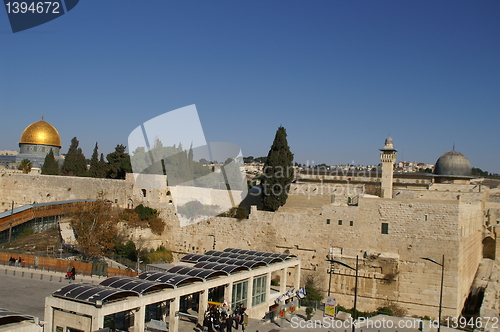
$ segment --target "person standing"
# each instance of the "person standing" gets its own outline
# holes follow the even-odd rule
[[[232,314],[229,314],[226,320],[226,332],[232,332],[233,322],[233,318]]]
[[[76,270],[74,266],[72,266],[71,271],[70,270],[72,280],[75,280],[76,274]]]

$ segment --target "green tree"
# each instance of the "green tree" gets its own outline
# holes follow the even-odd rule
[[[27,174],[31,171],[32,167],[32,165],[31,161],[27,159],[23,159],[20,163],[18,169],[23,171],[23,173]]]
[[[105,160],[104,155],[102,152],[100,157],[99,164],[99,168],[100,172],[98,177],[103,178],[105,178],[107,174],[108,170],[108,164]]]
[[[48,175],[59,175],[59,165],[54,156],[53,150],[51,150],[46,156],[44,162],[44,163],[41,169],[41,174]]]
[[[101,160],[99,160],[98,148],[98,144],[97,141],[90,161],[89,176],[97,178],[102,178],[106,177],[106,167],[107,165],[102,154],[101,155]]]
[[[285,204],[288,197],[288,193],[290,188],[290,184],[294,178],[293,157],[287,142],[286,136],[287,136],[285,127],[280,126],[277,131],[273,143],[269,152],[264,166],[261,184],[263,191],[263,206],[265,210],[274,211]]]
[[[92,177],[97,177],[97,175],[99,164],[98,145],[98,143],[96,142],[90,162],[89,172],[89,176]]]
[[[87,176],[87,166],[86,159],[81,149],[82,148],[78,148],[79,142],[75,136],[71,141],[71,143],[68,152],[66,155],[65,159],[61,168],[61,175],[80,176]]]
[[[126,147],[122,145],[117,145],[114,152],[107,155],[108,164],[107,175],[108,178],[117,179],[125,179],[126,173],[132,173],[132,169],[129,154],[125,152]]]

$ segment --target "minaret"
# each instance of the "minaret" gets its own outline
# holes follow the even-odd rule
[[[383,149],[379,149],[381,152],[380,157],[382,164],[381,187],[381,198],[392,198],[393,178],[393,166],[396,160],[396,154],[397,150],[394,149],[392,137],[388,136],[385,141],[385,145]]]

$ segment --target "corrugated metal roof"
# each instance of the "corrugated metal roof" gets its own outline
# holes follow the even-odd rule
[[[92,200],[86,199],[76,199],[74,200],[59,201],[53,202],[41,203],[24,205],[19,207],[14,208],[13,211],[14,214],[22,212],[28,210],[32,208],[46,206],[51,206],[67,204],[82,202],[93,202],[97,201],[93,199]],[[12,211],[11,209],[8,210],[0,213],[0,219],[7,217],[11,215]]]

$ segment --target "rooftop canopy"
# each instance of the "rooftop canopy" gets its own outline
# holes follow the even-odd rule
[[[108,278],[100,283],[100,285],[132,291],[142,294],[166,288],[173,288],[173,286],[168,284],[155,282],[132,277],[118,276]]]
[[[137,296],[140,294],[136,291],[124,290],[100,285],[82,284],[70,284],[52,293],[53,296],[85,303],[96,305],[98,300],[102,302],[102,303],[123,298],[130,296]]]
[[[29,320],[33,319],[33,317],[28,315],[26,315],[11,311],[6,309],[0,308],[0,326],[3,325],[11,323],[19,322],[25,320]]]
[[[229,248],[223,251],[219,251],[211,250],[202,255],[200,254],[189,254],[180,259],[181,261],[190,263],[211,262],[215,262],[228,265],[244,266],[248,268],[254,268],[260,266],[265,266],[273,263],[282,262],[290,258],[296,256],[291,255],[256,251],[240,249]]]
[[[223,275],[224,276],[228,275],[229,273],[222,270],[214,270],[207,268],[199,268],[177,265],[167,270],[168,273],[175,273],[185,275],[200,277],[206,280],[212,278]]]
[[[140,279],[147,280],[170,285],[177,287],[181,286],[184,284],[199,281],[204,281],[203,277],[184,275],[173,273],[151,272],[147,272],[138,276]]]

